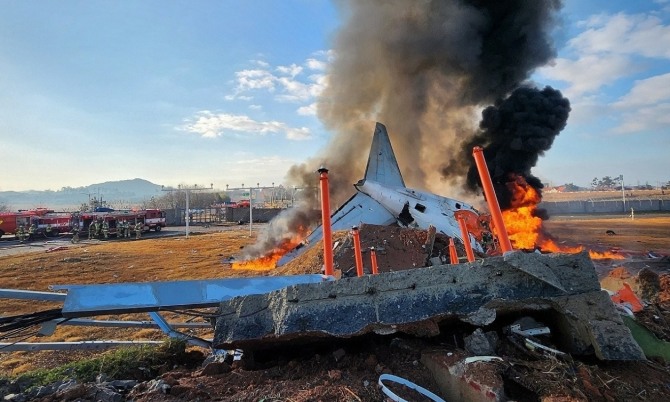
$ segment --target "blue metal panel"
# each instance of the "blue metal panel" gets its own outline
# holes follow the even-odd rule
[[[321,274],[306,275],[242,278],[163,282],[129,283],[78,285],[65,285],[53,286],[54,289],[64,289],[68,291],[62,311],[64,317],[79,317],[103,314],[156,311],[172,308],[190,308],[218,306],[219,302],[238,296],[261,294],[302,283],[317,283],[325,280]]]

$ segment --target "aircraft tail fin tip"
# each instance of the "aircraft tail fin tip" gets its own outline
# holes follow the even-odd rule
[[[404,181],[401,174],[386,128],[382,123],[377,122],[376,125],[365,174],[365,179],[377,182],[388,186],[405,187]]]

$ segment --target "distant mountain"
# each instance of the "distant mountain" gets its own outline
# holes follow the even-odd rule
[[[116,209],[130,208],[154,197],[162,197],[161,186],[142,179],[136,178],[129,180],[113,181],[88,185],[83,187],[64,187],[57,191],[48,190],[42,191],[0,191],[0,205],[5,205],[12,210],[27,209],[38,207],[45,207],[56,210],[78,209],[81,204],[87,204],[91,199],[101,200]]]

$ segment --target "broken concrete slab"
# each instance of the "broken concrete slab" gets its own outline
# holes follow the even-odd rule
[[[587,254],[543,254],[515,252],[502,257],[494,257],[471,263],[406,270],[316,284],[295,285],[265,294],[237,297],[221,303],[215,328],[214,347],[221,348],[265,349],[282,342],[307,341],[330,337],[352,337],[370,333],[387,333],[402,332],[422,336],[436,335],[439,331],[439,323],[454,318],[466,320],[481,316],[486,323],[500,314],[535,312],[548,312],[558,324],[559,336],[564,339],[567,351],[576,354],[594,354],[603,360],[631,360],[644,359],[644,355],[619,316],[606,293],[602,292],[592,263]]]

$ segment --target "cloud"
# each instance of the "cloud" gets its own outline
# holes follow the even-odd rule
[[[309,105],[305,106],[302,106],[297,109],[297,113],[300,115],[305,116],[316,116],[317,110],[317,106],[316,102],[315,102]]]
[[[323,86],[315,82],[307,82],[307,83],[285,77],[283,77],[278,79],[278,83],[282,86],[283,93],[275,96],[275,99],[279,101],[285,101],[294,102],[307,101],[316,97],[323,91]]]
[[[552,66],[543,67],[537,71],[542,76],[549,79],[567,82],[570,85],[564,91],[566,96],[571,97],[578,96],[587,93],[592,93],[604,86],[625,76],[638,69],[629,57],[620,55],[610,55],[602,56],[590,55],[583,55],[576,60],[561,58],[555,60]]]
[[[670,99],[670,73],[666,73],[641,80],[636,80],[629,93],[620,98],[613,106],[623,108],[649,105],[653,104]]]
[[[311,132],[306,128],[296,128],[290,127],[285,123],[277,121],[256,121],[245,115],[235,115],[223,113],[215,114],[207,110],[198,112],[192,121],[187,121],[183,126],[179,128],[180,130],[198,134],[205,138],[214,138],[222,136],[229,131],[257,135],[264,135],[270,133],[284,133],[287,139],[292,140],[303,140],[311,138]]]
[[[291,64],[290,66],[278,66],[276,69],[279,73],[293,77],[294,77],[301,73],[303,69],[303,68],[295,64]]]
[[[594,54],[610,53],[617,54],[640,55],[645,57],[666,59],[670,58],[670,26],[665,25],[657,16],[640,14],[634,15],[619,13],[614,15],[600,15],[592,17],[583,24],[589,29],[569,41],[569,46],[577,50],[581,53]]]
[[[325,74],[318,74],[304,75],[305,68],[295,63],[287,66],[271,67],[268,63],[264,63],[262,68],[247,69],[236,72],[236,85],[233,93],[225,96],[227,100],[245,99],[250,100],[254,98],[250,94],[264,91],[271,93],[274,100],[281,102],[308,102],[319,96],[325,87],[326,78]],[[317,52],[318,56],[309,59],[304,63],[309,71],[321,71],[325,69],[326,61],[320,60],[317,57],[331,57],[329,52]],[[254,64],[261,65],[260,61],[254,60]]]
[[[636,132],[656,130],[665,130],[670,123],[670,73],[667,73],[636,81],[629,92],[611,105],[615,110],[616,114],[620,117],[621,123],[613,132],[620,134],[627,134]]]
[[[666,102],[638,108],[622,113],[621,118],[621,124],[613,130],[618,134],[625,134],[636,133],[646,131],[665,131],[670,122],[670,103]],[[665,135],[664,133],[659,135]]]
[[[300,127],[302,128],[288,128],[286,131],[286,138],[292,140],[306,140],[312,138],[311,133],[309,129],[305,127]]]
[[[566,96],[575,96],[596,92],[604,86],[612,84],[621,79],[642,72],[647,66],[638,59],[670,59],[670,26],[666,25],[656,16],[639,14],[633,15],[619,13],[614,15],[604,14],[595,15],[577,24],[585,30],[569,41],[565,52],[574,56],[557,58],[552,65],[538,70],[539,74],[547,78],[567,82]]]
[[[325,70],[327,64],[325,61],[319,60],[313,58],[309,58],[305,63],[306,67],[311,70],[316,70],[321,71]]]
[[[266,68],[270,66],[267,62],[263,60],[258,60],[258,59],[256,60],[252,60],[252,63],[264,68]]]
[[[256,69],[252,70],[243,70],[235,73],[237,80],[236,94],[247,90],[258,89],[266,89],[271,91],[275,89],[275,85],[276,77],[266,70]]]

